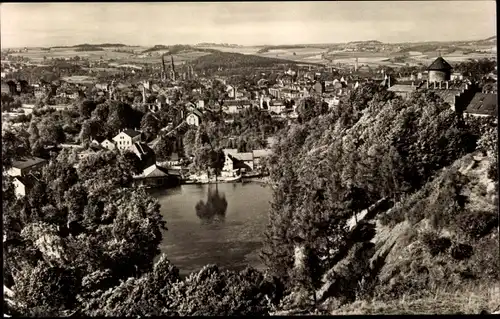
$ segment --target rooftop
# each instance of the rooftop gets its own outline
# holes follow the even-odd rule
[[[447,71],[452,69],[451,65],[445,60],[441,57],[438,57],[428,68],[428,70],[443,71]]]
[[[22,169],[34,166],[38,164],[46,162],[44,159],[36,157],[26,157],[22,159],[14,161],[13,162],[12,166],[15,168]]]
[[[245,153],[237,153],[231,154],[234,158],[240,161],[252,161],[253,159],[253,153],[249,152]]]
[[[467,107],[465,111],[466,113],[486,115],[497,116],[498,108],[497,98],[497,94],[489,93],[476,93],[475,95]]]
[[[406,84],[396,84],[387,89],[389,90],[387,91],[400,92],[412,92],[416,91],[417,87],[416,85]]]
[[[268,156],[271,154],[271,150],[267,149],[262,149],[258,150],[253,150],[253,152],[252,152],[254,157],[257,158]]]
[[[141,134],[140,132],[130,129],[127,129],[122,132],[133,138]]]

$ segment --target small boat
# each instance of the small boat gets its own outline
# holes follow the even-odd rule
[[[224,182],[237,182],[241,180],[242,176],[240,175],[233,177],[227,177],[219,178],[219,181]]]

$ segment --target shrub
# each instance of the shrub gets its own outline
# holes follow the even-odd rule
[[[432,256],[435,256],[441,253],[444,253],[451,245],[451,241],[449,238],[443,237],[439,237],[436,233],[432,232],[427,232],[422,235],[422,241],[425,245]]]
[[[488,234],[494,227],[498,221],[498,217],[495,213],[488,211],[475,211],[471,212],[465,212],[457,216],[455,222],[459,230],[466,234],[472,238],[480,238]]]
[[[473,254],[473,248],[471,245],[465,244],[456,244],[458,245],[454,245],[451,249],[451,257],[457,260],[462,260],[469,259]]]
[[[179,315],[265,315],[269,313],[272,301],[274,299],[276,291],[276,282],[270,281],[262,274],[254,269],[248,268],[240,272],[236,272],[221,270],[216,266],[210,265],[204,267],[201,271],[192,274],[182,282],[175,287],[175,294],[179,297],[172,307],[178,309]]]
[[[492,162],[488,168],[487,174],[488,178],[489,178],[497,182],[498,182],[498,162],[496,161],[492,161]]]

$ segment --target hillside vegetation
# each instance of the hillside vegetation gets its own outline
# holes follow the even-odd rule
[[[281,59],[264,57],[253,55],[249,55],[237,53],[221,52],[214,52],[210,54],[200,57],[194,61],[192,63],[195,69],[215,69],[222,68],[226,69],[235,68],[264,67],[276,67],[284,65],[294,65],[298,63],[293,61]]]
[[[452,111],[446,103],[431,94],[415,94],[409,101],[403,101],[378,88],[365,86],[351,96],[345,107],[328,114],[318,116],[283,133],[270,160],[274,194],[264,254],[269,269],[286,283],[292,292],[281,306],[286,309],[317,307],[330,310],[355,301],[383,300],[388,302],[405,298],[427,298],[440,290],[447,292],[471,286],[480,286],[499,279],[497,236],[497,188],[495,147],[496,131],[493,123],[463,118]],[[470,154],[477,150],[476,159]]]

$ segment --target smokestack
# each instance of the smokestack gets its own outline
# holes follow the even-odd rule
[[[162,69],[163,71],[162,80],[165,80],[166,74],[166,67],[164,57],[164,55],[162,55]]]

